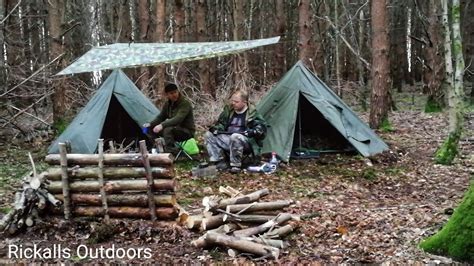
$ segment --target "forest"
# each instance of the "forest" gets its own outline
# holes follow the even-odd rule
[[[0,0],[0,219],[0,262],[145,263],[155,262],[174,263],[365,263],[426,264],[474,262],[474,59],[473,3],[466,0],[425,1],[421,0],[143,0]],[[149,164],[126,157],[117,160],[130,160],[128,169],[108,165],[110,153],[125,153],[130,146],[147,161],[138,141],[132,145],[116,139],[117,148],[106,138],[116,130],[106,122],[93,149],[100,154],[98,184],[78,188],[81,192],[103,193],[93,198],[90,193],[70,197],[62,175],[80,175],[80,170],[53,158],[48,149],[100,93],[108,78],[121,75],[160,111],[166,102],[165,84],[174,83],[193,106],[196,129],[195,137],[201,152],[191,160],[183,156],[175,162],[167,157],[149,154]],[[277,91],[299,89],[290,135],[278,142],[290,143],[291,152],[302,145],[317,145],[321,152],[311,158],[284,159],[281,153],[275,171],[268,174],[245,171],[238,174],[223,172],[209,176],[194,176],[195,171],[208,157],[204,141],[206,133],[236,90],[248,91],[251,104],[263,111],[266,99]],[[365,128],[389,148],[367,155],[349,138],[350,132],[330,131],[322,121],[331,120],[332,113],[321,110],[305,93],[308,79],[316,89],[327,88],[325,103],[338,101],[340,113],[350,113],[354,129]],[[165,51],[136,49],[138,63],[120,68],[93,68],[105,65],[100,56],[88,70],[72,74],[57,74],[81,59],[86,53],[96,49],[114,60],[114,47],[132,48],[145,47],[167,47]],[[194,228],[188,224],[198,211],[203,221],[220,215],[229,219],[224,236],[216,237],[216,231]],[[234,203],[217,210],[202,208],[205,200],[209,203],[221,192],[232,199],[265,191],[245,207]],[[12,255],[12,249],[40,247],[44,250],[58,245],[67,249],[57,256],[43,258]],[[32,186],[49,203],[35,204],[34,222],[24,206],[18,206]],[[82,247],[96,250],[113,247],[133,250],[135,256],[78,255]],[[124,215],[117,205],[127,201],[143,207],[138,219],[112,217]],[[279,214],[269,211],[241,215],[258,204],[289,202]],[[244,238],[253,227],[244,219],[258,219],[274,224],[252,238]],[[277,247],[263,239],[276,229],[290,228]],[[235,48],[244,41],[257,43],[279,36],[274,43],[239,49]],[[96,205],[94,214],[76,203],[80,197]],[[33,185],[39,172],[48,173],[43,185]],[[115,192],[137,188],[149,193],[132,195]],[[196,55],[200,48],[210,44],[217,51]],[[269,130],[284,122],[287,113],[282,112]],[[129,125],[117,118],[111,122],[138,129],[141,125]],[[145,63],[145,58],[168,57],[156,63]],[[171,217],[178,210],[178,221],[153,221]],[[187,60],[172,58],[186,53],[196,56]],[[153,191],[164,187],[169,193],[152,196]],[[235,46],[230,52],[219,54],[217,49]],[[121,174],[132,180],[109,180]],[[180,43],[194,48],[181,52]],[[18,221],[14,227],[8,221],[14,215]],[[242,249],[240,244],[255,246],[253,250]],[[114,110],[103,114],[112,121]],[[198,242],[205,238],[217,245]],[[307,110],[316,107],[317,116]],[[79,217],[80,207],[87,217]],[[316,140],[309,135],[319,131]],[[62,211],[50,211],[60,205]]]

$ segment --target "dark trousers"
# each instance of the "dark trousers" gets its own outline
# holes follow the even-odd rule
[[[164,138],[165,144],[165,149],[175,149],[175,142],[179,142],[184,141],[193,137],[193,135],[189,129],[177,126],[175,127],[168,127],[163,129],[159,134],[155,135],[156,136],[161,136]]]

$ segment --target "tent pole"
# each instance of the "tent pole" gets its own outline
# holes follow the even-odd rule
[[[299,132],[299,149],[301,152],[302,148],[302,135],[301,137],[302,132],[301,117],[301,100],[298,105],[298,116]],[[301,98],[301,95],[300,96]]]

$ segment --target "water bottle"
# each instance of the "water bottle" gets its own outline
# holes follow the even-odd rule
[[[278,160],[276,156],[276,152],[272,152],[272,156],[270,161],[269,162],[269,163],[274,165],[278,165]]]

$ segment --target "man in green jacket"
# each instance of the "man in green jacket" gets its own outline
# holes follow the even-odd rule
[[[154,137],[159,136],[163,136],[165,143],[165,151],[176,154],[178,150],[175,145],[176,141],[180,142],[193,137],[195,132],[195,126],[192,106],[189,100],[179,92],[177,86],[174,84],[167,84],[164,90],[168,100],[165,104],[159,115],[153,120],[143,126],[147,128],[149,132],[153,132]]]
[[[266,123],[254,107],[248,104],[248,93],[244,91],[235,91],[231,97],[231,101],[230,105],[226,106],[223,111],[219,116],[217,123],[206,132],[205,137],[206,148],[210,157],[210,162],[218,165],[221,170],[226,166],[224,159],[224,152],[229,153],[230,172],[237,173],[241,171],[242,163],[242,157],[245,152],[250,153],[256,156],[260,155],[261,142],[264,138],[266,133]]]

